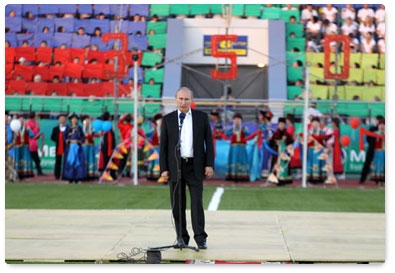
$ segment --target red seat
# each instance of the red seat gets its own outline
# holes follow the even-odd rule
[[[60,63],[64,64],[69,63],[71,59],[70,55],[70,51],[69,49],[65,49],[55,48],[54,51],[54,63],[60,62]]]
[[[7,64],[12,63],[12,65],[15,61],[15,48],[13,47],[8,47],[10,48],[5,48],[5,60]]]
[[[104,77],[104,73],[103,64],[85,64],[83,68],[82,75],[83,78],[90,78],[103,79]]]
[[[49,67],[47,66],[34,66],[33,69],[33,77],[38,74],[41,75],[43,81],[48,81],[52,79],[49,76]]]
[[[49,96],[51,96],[53,92],[56,92],[56,95],[59,96],[67,96],[68,94],[68,83],[48,83],[47,93],[45,93]]]
[[[76,96],[85,96],[84,87],[85,84],[81,83],[68,83],[67,86],[67,95],[69,96],[73,93],[75,93]]]
[[[48,47],[38,47],[36,50],[36,62],[43,62],[49,64],[52,62],[53,53],[53,49]]]
[[[19,61],[20,58],[23,57],[29,62],[33,62],[36,60],[35,53],[35,48],[33,47],[16,47],[15,50],[15,60],[18,61]]]
[[[48,84],[44,82],[28,82],[26,85],[26,89],[25,87],[26,92],[30,91],[32,93],[29,95],[46,95],[48,87]]]
[[[13,78],[14,64],[10,63],[6,63],[5,66],[5,80],[11,80]]]
[[[82,64],[77,64],[69,63],[65,65],[64,74],[64,76],[67,76],[73,78],[81,78],[82,72]]]
[[[26,66],[17,64],[16,66],[15,64],[14,70],[13,79],[17,79],[18,76],[21,76],[23,80],[28,81],[32,81],[33,73],[33,66]]]
[[[25,94],[26,81],[24,80],[10,80],[8,86],[7,91],[6,89],[6,94],[10,95],[15,94],[15,93],[20,95]]]
[[[48,75],[50,80],[52,80],[54,76],[58,76],[59,78],[59,80],[61,80],[63,79],[65,66],[49,66],[49,71]]]

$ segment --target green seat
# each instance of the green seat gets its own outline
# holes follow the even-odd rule
[[[355,103],[350,103],[347,105],[348,115],[351,116],[364,117],[368,117],[370,113],[368,105],[370,104],[366,103],[359,103],[353,104]]]
[[[145,83],[149,83],[147,82],[152,78],[155,82],[156,83],[163,83],[164,77],[164,68],[159,68],[161,69],[146,69],[145,71],[145,75],[144,80],[145,78]]]
[[[141,64],[144,66],[154,66],[158,64],[162,63],[162,59],[163,55],[162,53],[157,53],[146,51],[143,52],[142,60]]]
[[[151,4],[150,7],[150,16],[152,16],[156,14],[158,16],[169,16],[170,14],[170,4]]]
[[[379,68],[381,69],[385,69],[385,56],[387,55],[383,54],[379,54]]]
[[[292,114],[296,115],[294,116],[299,116],[303,114],[304,107],[303,104],[286,104],[288,105],[284,105],[284,116],[289,113]]]
[[[354,95],[355,96],[359,96],[359,99],[362,100],[363,96],[363,89],[366,87],[362,86],[345,86],[345,99],[348,100],[353,100]]]
[[[367,101],[375,101],[375,97],[377,96],[381,101],[385,101],[384,92],[383,87],[379,86],[373,86],[371,87],[366,87],[362,89],[362,100]]]
[[[381,115],[385,117],[385,103],[371,103],[370,105],[369,103],[370,110],[371,115],[374,116]]]
[[[382,70],[380,69],[376,71],[377,79],[377,84],[380,85],[385,85],[385,70]]]
[[[281,9],[282,8],[276,7],[270,7],[272,8],[263,7],[261,18],[261,19],[265,19],[272,20],[280,19]]]
[[[332,100],[334,95],[337,94],[339,100],[345,100],[344,86],[336,86],[336,90],[334,85],[330,85],[332,86],[328,86],[328,91],[329,99]]]
[[[326,100],[328,99],[328,87],[325,85],[318,85],[310,84],[309,87],[311,91],[311,96],[312,94],[313,99],[317,99]]]
[[[297,23],[295,24],[286,23],[286,37],[289,37],[290,33],[294,33],[295,34],[297,38],[302,38],[304,35],[304,25],[302,24]]]
[[[332,110],[333,104],[333,103],[320,102],[318,103],[317,104],[317,105],[316,109],[322,113],[325,114],[332,114],[333,108]]]
[[[377,69],[375,69],[363,68],[363,81],[364,83],[368,83],[372,81],[375,83],[377,83]]]
[[[378,53],[374,53],[366,54],[362,53],[361,56],[361,68],[372,68],[374,65],[374,68],[378,68],[379,60],[379,55]]]
[[[5,110],[12,111],[19,111],[22,109],[23,99],[15,96],[6,96],[5,99]]]
[[[286,54],[287,66],[292,66],[295,61],[300,60],[303,64],[303,66],[305,66],[306,60],[306,53],[304,52],[293,52],[288,51]]]
[[[347,80],[347,82],[351,82],[356,81],[358,83],[362,83],[363,81],[363,69],[359,68],[350,68],[349,72],[349,76]]]
[[[293,68],[295,67],[287,67],[287,80],[293,82],[295,82],[297,80],[303,80],[304,77],[303,72],[303,67],[299,67]]]
[[[245,4],[233,4],[232,13],[233,16],[244,16],[244,8]]]
[[[214,14],[222,14],[222,4],[211,4],[210,7],[211,13]]]
[[[159,84],[144,84],[146,83],[142,84],[142,96],[146,97],[159,98],[161,97],[161,85]]]
[[[359,63],[357,64],[361,65],[361,53],[350,53],[350,66],[351,68],[354,64],[355,63]]]
[[[300,86],[296,86],[290,85],[288,86],[287,87],[287,99],[289,100],[293,100],[295,96],[299,95],[300,96],[302,95],[303,91],[302,87]]]
[[[154,48],[155,49],[162,49],[166,48],[166,44],[167,34],[155,34],[151,35],[147,35],[148,40],[148,44]]]
[[[286,49],[287,51],[291,51],[295,48],[296,48],[300,51],[305,51],[306,39],[304,38],[287,38],[286,41]]]
[[[170,9],[170,14],[175,15],[184,15],[188,16],[190,13],[190,5],[188,4],[171,4]]]
[[[260,17],[261,15],[261,4],[245,4],[245,16],[249,16]]]
[[[209,4],[191,4],[190,7],[191,7],[190,11],[190,15],[205,15],[210,13],[210,9]]]
[[[309,82],[312,83],[316,83],[314,82],[319,81],[324,82],[325,81],[324,74],[324,70],[323,68],[315,67],[310,67],[309,70]]]
[[[150,30],[154,30],[155,32],[155,34],[162,34],[167,33],[167,21],[163,21],[157,22],[150,21],[146,23],[148,24],[147,25],[146,31],[148,34]]]
[[[305,53],[306,59],[306,63],[309,63],[311,67],[314,67],[319,63],[323,65],[324,65],[324,53],[318,52],[317,53],[313,52],[307,52]]]
[[[161,108],[160,104],[156,103],[157,104],[152,103],[148,103],[143,106],[143,114],[148,118],[152,118],[155,114],[160,113],[161,109]]]
[[[297,24],[298,23],[300,22],[300,11],[298,10],[281,10],[280,15],[280,19],[284,20],[285,23],[289,22],[289,18],[292,16],[295,16]]]
[[[338,104],[337,102],[336,109],[336,113],[342,115],[348,115],[348,111],[347,107],[348,103],[340,102]]]

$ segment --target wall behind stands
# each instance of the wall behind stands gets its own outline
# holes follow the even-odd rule
[[[247,56],[239,56],[236,62],[240,65],[256,65],[260,63],[267,65],[269,78],[268,83],[269,88],[268,93],[268,99],[286,99],[286,65],[285,26],[283,20],[256,20],[232,19],[228,34],[232,34],[248,36],[248,49]],[[210,56],[205,56],[203,51],[204,35],[225,34],[226,30],[224,20],[220,19],[168,19],[165,71],[164,76],[164,83],[162,96],[166,98],[174,96],[175,91],[179,88],[181,83],[182,64],[210,64],[215,65],[217,61],[224,63],[225,59],[217,59]]]

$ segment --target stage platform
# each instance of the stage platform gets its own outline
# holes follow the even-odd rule
[[[161,263],[194,261],[199,262],[217,261],[238,262],[257,262],[312,263],[385,263],[386,253],[385,213],[343,213],[309,212],[259,211],[206,211],[206,228],[208,235],[208,249],[197,251],[186,249],[181,250],[172,248],[161,251]],[[170,210],[18,210],[6,209],[5,214],[5,261],[64,262],[121,262],[123,257],[140,248],[143,252],[131,258],[145,262],[147,249],[175,244],[176,236]],[[190,215],[188,210],[188,229],[193,239],[193,235],[190,223]],[[190,245],[196,246],[192,238]]]

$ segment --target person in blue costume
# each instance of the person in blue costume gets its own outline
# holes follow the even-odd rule
[[[63,136],[66,144],[65,151],[63,173],[63,180],[68,180],[70,184],[73,183],[80,183],[80,181],[86,179],[86,168],[85,157],[84,152],[82,146],[85,140],[85,136],[82,128],[78,123],[79,120],[77,114],[71,114],[69,118],[71,124],[67,127]]]
[[[258,121],[259,119],[259,129],[261,130],[262,134],[262,144],[261,154],[262,166],[261,177],[263,178],[267,178],[270,172],[270,164],[272,155],[267,148],[265,144],[266,143],[270,140],[274,132],[274,131],[273,127],[271,123],[271,120],[273,116],[272,112],[270,110],[266,110],[266,111],[261,110],[259,114]]]
[[[233,119],[233,126],[227,132],[227,136],[231,138],[231,144],[229,154],[228,164],[228,168],[226,174],[226,180],[232,180],[236,182],[243,181],[249,181],[249,175],[250,169],[246,146],[246,138],[249,134],[248,128],[242,125],[242,115],[239,113],[235,113]]]

